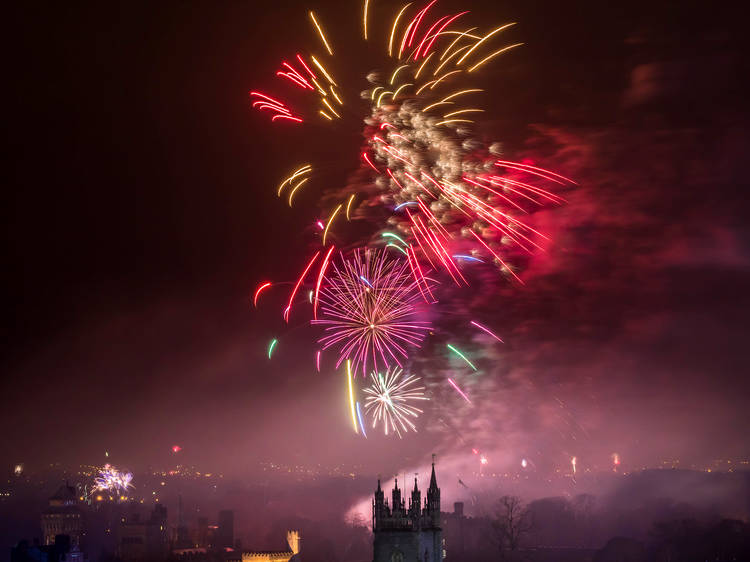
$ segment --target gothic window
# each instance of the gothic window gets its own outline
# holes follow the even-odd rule
[[[397,550],[391,553],[390,562],[404,562],[404,558],[403,553]]]

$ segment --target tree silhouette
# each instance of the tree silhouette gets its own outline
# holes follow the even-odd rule
[[[499,548],[501,560],[515,560],[518,556],[518,551],[524,536],[533,528],[530,513],[526,506],[519,497],[506,495],[498,500],[495,507],[495,517],[492,522],[494,537]]]

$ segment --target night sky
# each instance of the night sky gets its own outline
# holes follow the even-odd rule
[[[545,252],[532,258],[522,275],[526,285],[489,284],[455,297],[469,308],[480,295],[497,294],[480,314],[507,342],[500,348],[450,324],[442,327],[483,355],[483,376],[466,385],[476,398],[472,410],[447,390],[439,391],[417,434],[401,440],[376,435],[365,441],[350,431],[343,379],[329,359],[320,375],[313,370],[314,336],[301,319],[283,331],[281,293],[272,294],[258,312],[252,308],[251,293],[261,280],[294,280],[309,253],[307,226],[318,209],[313,189],[291,211],[274,193],[290,163],[313,153],[331,186],[349,181],[359,165],[363,114],[355,103],[339,128],[280,126],[249,107],[248,90],[272,85],[279,59],[315,42],[302,5],[244,3],[14,7],[6,20],[5,56],[4,310],[0,455],[9,462],[100,462],[105,450],[129,468],[168,462],[172,444],[181,444],[186,462],[234,474],[250,470],[258,460],[331,464],[358,462],[379,473],[425,462],[433,451],[458,463],[479,448],[496,466],[512,466],[525,457],[550,470],[576,454],[583,465],[605,467],[615,451],[633,468],[679,457],[686,463],[749,455],[750,355],[747,350],[750,273],[750,239],[746,172],[750,141],[744,44],[737,15],[684,5],[640,2],[614,7],[598,2],[445,3],[443,8],[473,9],[478,22],[519,21],[508,37],[526,44],[487,71],[487,112],[477,133],[500,142],[516,160],[526,156],[579,182],[564,207],[538,212],[535,220],[554,240]],[[339,46],[340,73],[354,101],[371,69],[387,68],[385,56],[365,52],[358,40],[359,3],[323,2],[314,6]],[[396,4],[374,1],[375,35],[381,41]],[[413,367],[440,375],[428,345]],[[283,335],[273,362],[265,356],[269,339]]]

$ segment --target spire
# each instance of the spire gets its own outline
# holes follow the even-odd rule
[[[378,482],[377,489],[374,494],[373,506],[373,530],[377,529],[380,525],[383,517],[387,516],[387,509],[384,498],[384,493],[381,488],[380,475],[378,475]]]
[[[425,510],[429,517],[431,526],[435,528],[440,528],[440,490],[437,485],[435,469],[435,455],[433,455],[432,471],[431,473],[430,484],[427,493],[427,498]]]
[[[435,471],[435,454],[433,454],[432,457],[432,469],[430,481],[429,490],[437,490],[436,476]]]
[[[377,488],[374,495],[374,504],[379,512],[384,506],[384,493],[381,488],[380,478],[378,478],[378,483]]]

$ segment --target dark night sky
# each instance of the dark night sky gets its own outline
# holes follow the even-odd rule
[[[290,157],[313,152],[329,164],[331,181],[344,181],[355,168],[361,130],[354,117],[351,130],[274,128],[248,105],[247,91],[270,83],[278,60],[292,49],[312,42],[303,5],[245,3],[15,7],[7,19],[5,78],[4,305],[0,455],[11,462],[98,461],[106,448],[129,466],[166,461],[171,444],[181,443],[187,460],[229,471],[241,470],[262,458],[315,462],[361,461],[393,470],[436,451],[459,458],[465,449],[434,418],[420,435],[403,441],[358,439],[348,431],[341,379],[331,372],[313,373],[311,336],[302,326],[284,338],[277,361],[267,362],[264,345],[281,325],[276,305],[255,313],[247,297],[260,280],[294,278],[307,251],[299,226],[309,220],[303,205],[290,213],[273,191]],[[743,40],[736,15],[678,4],[632,3],[614,8],[603,3],[492,2],[468,5],[485,21],[520,21],[512,37],[527,44],[486,76],[493,95],[482,134],[504,141],[511,154],[531,154],[581,183],[564,209],[539,214],[556,241],[549,253],[531,262],[523,290],[504,288],[498,309],[486,313],[508,340],[478,391],[488,398],[473,413],[445,405],[453,430],[503,462],[535,454],[551,466],[585,450],[592,465],[617,450],[636,465],[681,455],[700,461],[722,455],[746,455],[750,364],[747,351],[750,258],[745,168],[749,144]],[[316,5],[330,33],[354,44],[359,4],[328,2]],[[365,85],[357,80],[384,59],[361,59],[354,48],[340,56],[355,93]],[[395,6],[374,0],[382,23]]]

